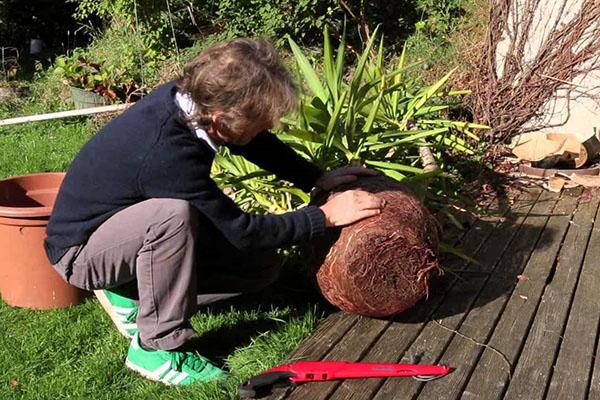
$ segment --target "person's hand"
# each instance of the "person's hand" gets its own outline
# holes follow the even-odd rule
[[[352,182],[357,180],[359,176],[378,176],[379,174],[377,171],[360,166],[346,166],[330,171],[324,172],[315,184],[315,188],[318,190],[328,191],[339,185]]]
[[[345,226],[366,218],[380,214],[382,209],[385,205],[385,201],[368,192],[360,190],[348,190],[337,194],[319,208],[324,212],[327,227]]]

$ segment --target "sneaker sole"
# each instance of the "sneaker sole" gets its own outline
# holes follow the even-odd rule
[[[109,300],[102,290],[94,290],[95,295],[104,309],[111,319],[113,323],[121,335],[129,339],[130,339],[134,336],[127,332],[124,327],[122,327],[117,314],[114,313],[112,306]]]
[[[152,372],[138,366],[130,362],[129,359],[125,359],[125,364],[127,368],[141,375],[145,378],[151,381],[158,382],[170,386],[183,386],[183,385],[170,382],[156,377]],[[219,380],[227,379],[228,374],[220,378],[210,379],[215,381]]]
[[[126,367],[135,372],[141,375],[145,378],[152,381],[162,383],[166,385],[172,386],[173,384],[169,382],[166,382],[158,378],[149,371],[142,368],[132,363],[127,359],[126,358],[125,363]]]

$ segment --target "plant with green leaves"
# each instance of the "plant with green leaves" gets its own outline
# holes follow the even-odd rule
[[[90,61],[86,52],[81,49],[75,49],[74,53],[70,56],[60,56],[56,58],[53,73],[61,78],[64,84],[74,87],[97,93],[108,99],[113,101],[118,99],[122,101],[128,100],[131,95],[141,90],[137,81],[128,71],[122,68],[118,68],[111,64],[103,61]]]
[[[422,87],[408,78],[406,72],[417,64],[405,65],[404,52],[389,72],[385,67],[383,42],[381,38],[377,49],[373,49],[376,32],[351,70],[352,76],[346,80],[345,42],[341,41],[334,56],[329,37],[325,29],[323,68],[323,79],[319,78],[315,68],[292,39],[288,39],[302,76],[310,93],[302,96],[299,112],[295,115],[284,119],[285,126],[279,137],[300,153],[325,169],[331,169],[359,161],[397,180],[419,181],[432,175],[451,176],[444,171],[441,155],[450,153],[472,155],[475,151],[471,144],[479,140],[473,130],[486,128],[480,125],[450,120],[442,117],[442,113],[458,102],[458,96],[467,92],[444,89],[452,72],[430,86]],[[245,210],[283,212],[310,201],[307,195],[275,180],[271,174],[242,159],[225,152],[215,159],[215,178]],[[427,173],[420,165],[419,150],[428,146],[436,155],[442,169]],[[427,195],[436,196],[430,191]]]
[[[54,73],[61,76],[64,83],[70,86],[92,91],[101,94],[110,93],[110,85],[111,76],[110,71],[103,68],[97,63],[88,61],[77,51],[72,57],[60,56],[55,60],[55,64]]]
[[[453,70],[431,86],[420,87],[406,76],[406,72],[416,64],[406,66],[404,51],[393,69],[387,71],[384,62],[383,37],[375,50],[373,45],[378,35],[376,31],[351,69],[352,75],[346,80],[346,48],[343,37],[334,55],[328,33],[324,30],[323,79],[319,78],[315,68],[293,40],[289,39],[290,46],[297,61],[299,72],[311,93],[303,96],[297,118],[286,118],[287,130],[281,137],[298,151],[324,168],[332,168],[358,161],[370,166],[395,179],[401,180],[425,173],[419,164],[419,147],[428,146],[435,152],[452,151],[469,155],[475,153],[468,140],[475,142],[479,139],[472,129],[481,129],[485,126],[450,120],[442,117],[442,113],[458,102],[458,96],[469,92],[465,91],[453,91],[445,88]]]
[[[215,157],[212,174],[218,185],[243,209],[250,212],[263,213],[267,212],[277,214],[289,211],[302,204],[306,204],[310,200],[308,195],[301,190],[276,179],[274,175],[261,169],[254,164],[239,156],[233,155],[226,149],[222,149]]]

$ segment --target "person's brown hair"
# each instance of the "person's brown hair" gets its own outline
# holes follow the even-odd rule
[[[210,124],[212,115],[219,111],[224,113],[220,120],[220,129],[237,136],[250,127],[262,127],[277,126],[281,117],[295,107],[297,100],[297,91],[293,79],[281,62],[272,44],[263,39],[254,40],[242,38],[219,43],[205,49],[193,60],[185,66],[183,75],[178,83],[179,91],[189,94],[197,106],[197,112],[192,118],[197,124],[206,126]]]

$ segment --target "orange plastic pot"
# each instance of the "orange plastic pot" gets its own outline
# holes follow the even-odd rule
[[[46,235],[45,230],[59,188],[64,177],[64,173],[39,173],[0,180],[0,295],[5,302],[13,306],[35,309],[46,309],[61,308],[81,303],[86,296],[86,292],[66,283],[53,268],[46,256],[43,244]]]

